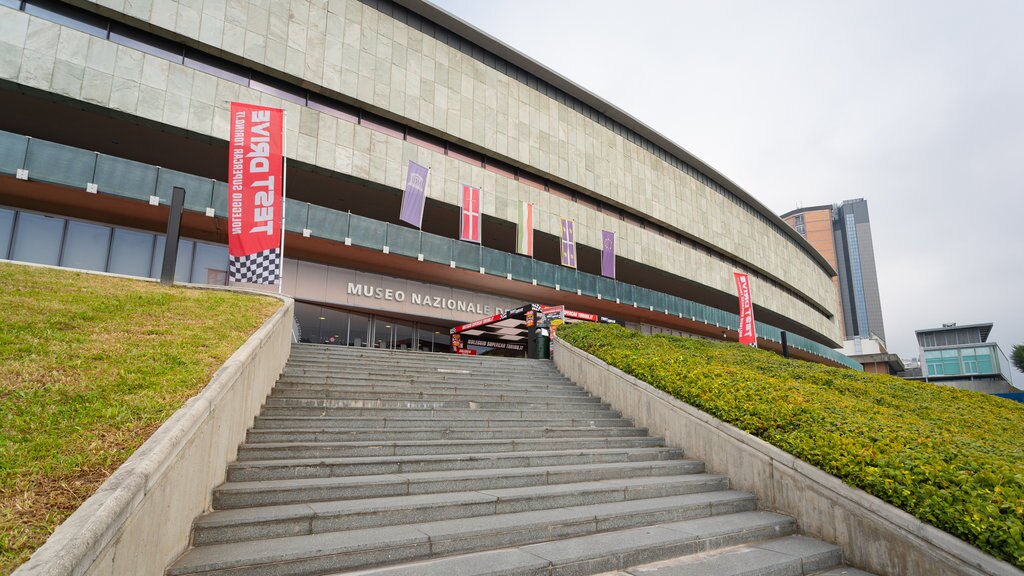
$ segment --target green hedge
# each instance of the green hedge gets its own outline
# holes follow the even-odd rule
[[[560,338],[714,416],[732,424],[880,498],[998,558],[1024,568],[1024,405],[1006,399],[957,389],[782,358],[773,353],[733,344],[658,335],[648,337],[618,326],[581,323],[559,329]]]

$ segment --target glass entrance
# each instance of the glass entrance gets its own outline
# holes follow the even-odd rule
[[[301,302],[295,302],[295,319],[299,327],[299,340],[303,342],[360,347],[369,347],[385,349],[450,352],[450,340],[447,327],[410,321],[391,317],[374,315]]]

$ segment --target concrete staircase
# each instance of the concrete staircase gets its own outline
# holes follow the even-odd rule
[[[384,575],[585,575],[617,570],[654,576],[758,574],[782,576],[818,573],[863,574],[843,567],[837,547],[798,535],[794,519],[758,509],[753,495],[730,490],[728,478],[704,472],[704,465],[665,445],[560,375],[549,361],[471,357],[299,344],[227,473],[227,481],[214,491],[214,510],[195,520],[191,548],[167,569],[167,576],[375,574]]]

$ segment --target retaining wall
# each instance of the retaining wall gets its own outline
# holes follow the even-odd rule
[[[689,457],[704,460],[709,472],[727,475],[733,488],[757,494],[760,508],[790,515],[797,520],[803,533],[841,546],[846,564],[884,576],[1024,576],[1024,572],[986,554],[966,543],[861,490],[852,488],[833,476],[739,429],[713,417],[649,385],[554,337],[553,359],[560,372],[606,402],[655,436],[664,437],[668,446],[683,448]]]
[[[115,575],[129,576],[162,575],[169,563],[188,547],[193,520],[210,507],[213,488],[224,481],[227,463],[236,457],[237,449],[284,366],[290,351],[293,310],[293,300],[281,297],[285,304],[226,361],[207,386],[175,413],[88,499],[69,517],[13,576],[44,576]]]

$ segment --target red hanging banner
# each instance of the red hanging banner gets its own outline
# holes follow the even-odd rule
[[[230,109],[229,184],[228,215],[230,274],[232,281],[260,284],[277,284],[280,279],[282,226],[282,216],[284,207],[283,154],[283,110],[233,102]]]
[[[746,345],[757,346],[756,335],[749,284],[748,275],[744,273],[735,272],[734,277],[739,299],[739,342]]]
[[[460,230],[460,240],[478,243],[480,243],[481,227],[481,209],[480,205],[481,197],[481,190],[467,185],[463,185],[462,194],[462,206]]]

